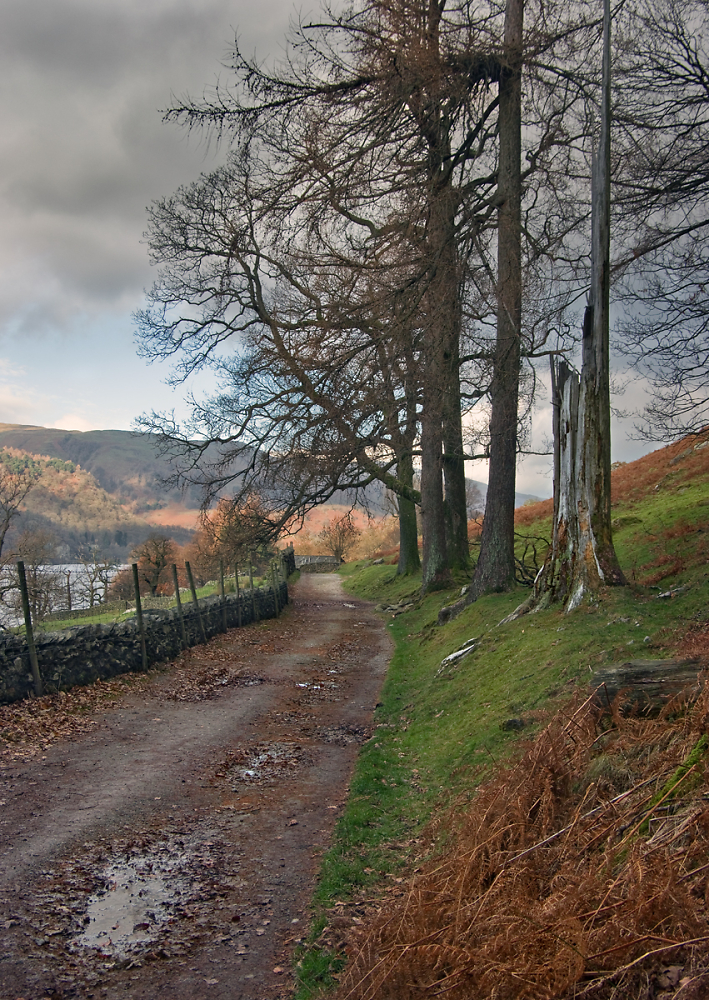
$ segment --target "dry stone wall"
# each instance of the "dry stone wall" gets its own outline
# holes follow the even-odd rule
[[[335,572],[339,567],[341,563],[337,557],[330,555],[294,555],[294,566],[302,572],[307,572],[311,573],[318,572]]]
[[[44,692],[49,693],[128,672],[142,670],[141,640],[136,617],[113,624],[84,624],[59,632],[41,632],[34,635]],[[32,694],[33,684],[28,648],[24,635],[0,635],[0,703],[14,702]],[[178,608],[161,610],[147,609],[143,611],[148,663],[154,664],[176,657],[183,648]],[[251,592],[247,591],[238,596],[228,594],[225,599],[226,623],[228,628],[249,624],[254,618]],[[256,614],[259,619],[274,618],[288,601],[287,583],[281,583],[277,589],[278,606],[272,589],[261,588],[254,591]],[[207,639],[224,631],[222,601],[218,595],[199,600],[200,613]],[[183,617],[188,647],[203,643],[202,633],[194,604],[183,604]]]

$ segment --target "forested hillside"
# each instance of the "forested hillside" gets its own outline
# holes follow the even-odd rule
[[[168,489],[161,483],[171,472],[168,462],[157,455],[155,440],[148,435],[138,435],[127,431],[107,430],[82,432],[26,425],[0,424],[0,447],[17,449],[28,454],[48,456],[79,465],[93,476],[98,486],[124,504],[132,504],[136,513],[170,505],[178,504],[188,509],[198,509],[200,501],[197,491],[187,490],[184,494],[178,489]]]
[[[129,551],[150,533],[152,525],[100,486],[92,473],[71,461],[29,453],[14,448],[1,451],[4,469],[23,470],[33,481],[17,514],[12,516],[3,549],[5,554],[15,550],[22,536],[28,533],[42,534],[49,542],[49,549],[57,561],[73,561],[89,549],[95,549],[107,558],[124,559]],[[181,543],[190,539],[191,532],[178,526],[166,526],[164,530]]]
[[[28,425],[0,423],[0,449],[15,449],[18,453],[40,456],[76,464],[92,478],[80,480],[87,485],[71,501],[67,500],[69,493],[63,486],[60,500],[49,499],[53,491],[39,493],[28,501],[28,509],[40,524],[44,525],[44,518],[62,525],[62,532],[69,531],[69,522],[76,522],[65,542],[73,547],[80,536],[86,534],[98,537],[97,532],[127,531],[130,536],[129,548],[144,535],[146,524],[167,529],[180,542],[185,542],[197,524],[202,493],[195,484],[182,489],[165,485],[165,481],[172,471],[169,460],[159,455],[155,436],[118,430],[74,431]],[[366,491],[369,509],[376,515],[388,512],[381,485],[373,482]],[[484,505],[486,487],[484,483],[468,480],[472,487],[479,490],[480,503]],[[332,497],[332,505],[348,504],[348,498],[342,491]],[[515,496],[516,507],[535,497],[519,491]],[[111,503],[121,512],[117,518],[108,513]],[[99,506],[102,512],[97,519],[107,527],[98,529],[95,513]],[[126,518],[136,527],[127,527],[121,521]],[[96,491],[103,492],[103,499],[98,501]],[[88,518],[82,528],[82,518]]]

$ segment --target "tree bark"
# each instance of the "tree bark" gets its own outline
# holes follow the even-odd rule
[[[448,564],[451,569],[467,570],[470,566],[469,546],[467,528],[467,513],[464,448],[462,430],[460,380],[460,318],[458,281],[456,279],[455,298],[457,315],[451,325],[449,340],[445,353],[445,366],[446,384],[444,393],[443,432],[443,463]]]
[[[581,443],[579,449],[579,527],[582,545],[594,554],[595,572],[589,572],[587,586],[626,584],[612,542],[611,515],[611,431],[609,353],[610,226],[610,133],[611,111],[610,62],[610,0],[604,0],[603,97],[599,148],[593,164],[592,196],[592,271],[589,301],[584,320],[581,386],[579,405],[579,431]]]
[[[459,378],[460,295],[456,233],[457,195],[449,168],[451,135],[441,102],[429,96],[429,104],[437,108],[433,116],[428,109],[421,119],[421,127],[427,141],[425,266],[427,286],[424,298],[425,329],[423,403],[421,422],[421,511],[424,540],[423,552],[422,591],[446,585],[451,581],[450,566],[456,564],[461,533],[457,518],[465,515],[464,469],[459,467],[457,456],[462,454],[462,438]],[[439,30],[442,8],[433,0],[429,0],[426,39],[433,63],[439,66],[439,76],[430,80],[431,94],[444,84],[441,62]],[[451,460],[449,469],[444,466],[444,443]],[[447,497],[443,492],[445,470]],[[460,503],[462,481],[462,509]]]
[[[558,560],[557,565],[552,564],[538,583],[548,589],[552,598],[565,602],[567,611],[577,607],[586,595],[604,585],[621,585],[626,583],[613,546],[611,523],[611,485],[609,340],[610,234],[610,17],[609,0],[604,1],[603,91],[600,142],[593,164],[592,183],[592,268],[589,298],[584,317],[582,345],[582,371],[580,379],[569,377],[564,388],[562,411],[562,427],[559,512],[556,519],[552,560]]]
[[[516,472],[518,401],[520,369],[521,303],[521,105],[522,41],[524,0],[508,0],[505,14],[504,57],[499,86],[498,246],[497,333],[493,378],[491,387],[490,456],[489,479],[479,558],[467,598],[468,603],[485,592],[507,590],[515,585],[514,545],[514,505]]]
[[[421,513],[423,536],[422,592],[447,584],[450,577],[448,566],[445,523],[445,510],[443,498],[441,431],[442,421],[442,405],[439,379],[435,364],[429,363],[424,374],[423,401],[421,421]]]
[[[568,599],[570,591],[581,573],[585,576],[588,568],[582,568],[584,557],[579,526],[579,512],[577,472],[579,465],[577,452],[580,380],[578,375],[561,362],[553,382],[554,391],[555,475],[554,518],[551,550],[535,582],[532,594],[528,600],[515,611],[514,616],[533,607],[542,608],[555,601],[564,602]]]
[[[400,538],[399,559],[397,570],[397,575],[407,575],[417,573],[421,566],[418,545],[416,506],[413,502],[399,495],[398,506],[399,534]],[[397,478],[412,489],[414,472],[412,459],[410,453],[399,457],[397,469]]]

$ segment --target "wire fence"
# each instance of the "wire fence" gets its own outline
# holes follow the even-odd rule
[[[186,569],[191,581],[189,601],[184,602],[178,589],[175,607],[151,607],[139,593],[136,566],[134,572],[136,587],[135,614],[120,622],[81,624],[59,632],[34,632],[23,565],[18,563],[18,576],[23,599],[25,634],[7,633],[0,637],[0,702],[11,702],[33,694],[37,696],[131,671],[145,671],[153,664],[174,658],[183,650],[205,642],[231,628],[241,627],[260,620],[278,616],[289,600],[287,578],[296,568],[291,547],[270,570],[270,585],[242,590],[237,584],[237,593],[226,594],[222,570],[218,594],[198,599],[188,563]]]

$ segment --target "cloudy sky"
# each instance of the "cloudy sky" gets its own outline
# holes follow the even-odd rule
[[[162,124],[160,110],[170,104],[171,95],[196,97],[228,73],[222,66],[236,32],[245,50],[266,57],[279,54],[293,6],[288,0],[5,0],[0,6],[0,116],[0,421],[79,429],[110,428],[128,429],[144,409],[173,409],[183,413],[184,388],[173,391],[164,384],[168,368],[147,364],[136,356],[131,317],[153,279],[142,239],[146,205],[215,166],[217,151],[175,126]],[[527,461],[520,471],[520,491],[548,494],[548,460]],[[640,446],[626,443],[623,431],[616,436],[616,458],[636,457]],[[544,406],[535,417],[540,435],[546,432],[550,409]],[[487,470],[477,467],[468,474],[484,481]],[[210,386],[206,380],[193,386],[195,392]]]
[[[199,95],[217,79],[236,31],[249,52],[277,53],[291,13],[290,0],[74,0],[3,0],[0,11],[0,116],[0,216],[0,421],[31,423],[81,429],[113,427],[126,428],[143,408],[180,406],[181,393],[175,394],[161,383],[167,373],[136,358],[130,317],[153,278],[142,239],[147,204],[214,166],[216,151],[175,126],[162,124],[160,110],[170,104],[171,95]]]

